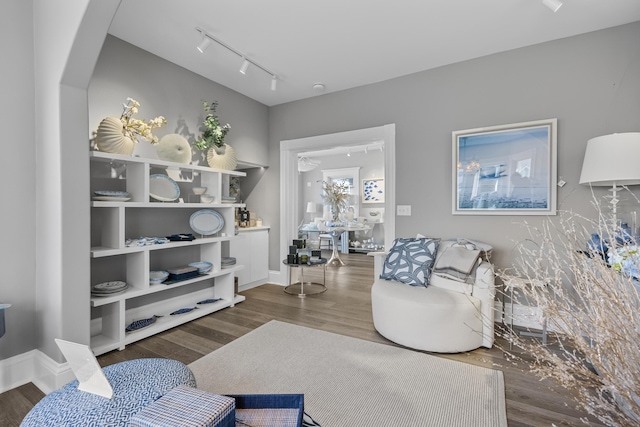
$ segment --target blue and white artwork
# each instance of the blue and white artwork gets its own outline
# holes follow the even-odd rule
[[[556,171],[556,119],[453,132],[454,154],[454,199],[453,214],[459,214],[554,215],[556,211],[556,193],[555,189]]]
[[[378,179],[368,179],[363,180],[362,191],[362,203],[385,203],[384,179],[380,178]]]

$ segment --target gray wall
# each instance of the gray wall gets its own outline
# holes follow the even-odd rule
[[[344,154],[325,156],[320,156],[314,159],[322,162],[317,168],[308,172],[303,172],[299,173],[301,190],[299,212],[301,218],[307,218],[306,209],[307,202],[316,202],[318,211],[315,216],[322,217],[323,192],[322,188],[323,170],[359,167],[360,183],[361,187],[363,179],[380,178],[384,177],[384,157],[383,153],[377,150],[372,150],[368,153],[360,152],[355,152],[348,156]],[[384,203],[361,203],[362,188],[360,187],[360,193],[357,201],[359,210],[371,208],[379,209],[384,207]]]
[[[1,144],[3,151],[3,170],[4,184],[0,214],[0,221],[3,225],[3,241],[0,259],[0,269],[3,273],[0,283],[0,303],[11,303],[12,307],[5,311],[6,333],[0,340],[0,360],[31,350],[36,347],[35,316],[35,242],[35,195],[36,191],[35,176],[32,167],[35,158],[34,129],[33,122],[35,118],[33,77],[34,71],[33,46],[33,2],[21,0],[3,1],[0,7],[0,50],[5,58],[0,81],[0,113],[7,132]]]
[[[222,123],[230,123],[231,129],[224,141],[235,148],[239,160],[258,164],[265,164],[267,155],[268,107],[229,89],[112,36],[108,36],[101,51],[89,87],[89,128],[94,132],[104,117],[121,115],[122,105],[129,96],[142,104],[136,117],[148,120],[162,114],[169,123],[153,132],[159,137],[172,133],[183,133],[192,144],[201,134],[200,128],[204,114],[201,101],[219,101],[217,113]],[[142,139],[135,148],[134,155],[140,154],[145,157],[157,157],[154,146]],[[200,154],[199,150],[194,150],[194,157]],[[202,158],[203,165],[207,162]]]
[[[277,188],[279,175],[278,157],[279,141],[395,123],[397,176],[395,192],[397,204],[412,204],[412,215],[396,222],[397,236],[410,236],[416,233],[445,237],[463,236],[487,242],[496,247],[494,261],[501,267],[509,266],[515,241],[522,239],[525,234],[522,221],[537,225],[543,218],[528,216],[452,216],[451,211],[452,176],[451,131],[551,118],[558,118],[558,175],[568,183],[558,190],[558,205],[560,210],[573,210],[594,218],[590,189],[577,183],[588,138],[616,132],[640,131],[640,21],[632,24],[484,57],[371,85],[272,107],[270,111],[270,168],[267,178],[271,187]],[[270,252],[277,254],[279,230],[273,229]],[[278,205],[273,204],[270,217],[278,217]],[[276,267],[276,260],[271,256],[271,269]]]

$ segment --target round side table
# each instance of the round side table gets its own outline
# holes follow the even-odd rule
[[[283,263],[289,267],[289,277],[290,284],[284,288],[285,293],[298,296],[300,298],[304,298],[308,295],[314,295],[322,293],[326,291],[326,269],[327,259],[321,258],[317,261],[301,264],[292,264],[287,262],[287,260],[283,260]],[[323,272],[322,283],[310,282],[304,282],[304,268],[310,268],[310,267],[314,268],[321,267]],[[294,268],[300,268],[300,282],[293,282],[293,275],[292,273]]]

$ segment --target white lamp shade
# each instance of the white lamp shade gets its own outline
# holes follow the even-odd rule
[[[593,186],[636,185],[640,184],[640,132],[633,133],[619,133],[592,138],[588,142],[584,158],[579,184],[589,184]]]
[[[306,212],[309,213],[314,213],[317,211],[316,204],[315,202],[308,202],[307,205]]]

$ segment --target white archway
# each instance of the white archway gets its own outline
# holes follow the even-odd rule
[[[280,259],[285,259],[290,241],[298,236],[297,227],[300,221],[297,207],[299,203],[298,153],[313,150],[320,150],[339,146],[346,146],[383,141],[385,158],[385,185],[387,189],[385,199],[385,210],[388,214],[385,219],[385,244],[387,248],[395,237],[395,123],[381,126],[357,130],[282,141],[280,143],[280,252]],[[288,284],[288,270],[285,265],[281,263],[280,270],[280,280],[275,280],[281,284]]]

